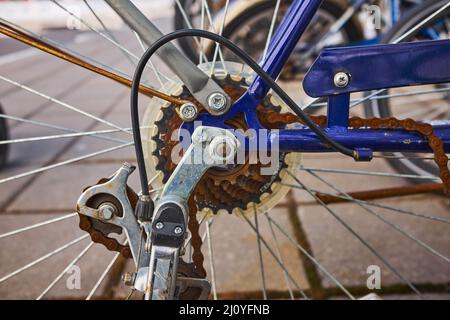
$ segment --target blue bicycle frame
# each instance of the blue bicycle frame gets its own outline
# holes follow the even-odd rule
[[[412,85],[450,82],[450,40],[424,41],[425,42],[340,48],[324,50],[306,75],[304,83],[306,92],[314,97],[328,97],[328,122],[325,131],[332,139],[349,148],[367,148],[379,152],[431,152],[426,139],[421,135],[399,129],[348,129],[351,92]],[[261,65],[266,72],[276,79],[297,43],[321,4],[320,0],[294,0],[271,40],[266,58]],[[250,129],[263,129],[256,115],[256,107],[266,95],[270,89],[261,78],[257,76],[244,95],[235,103],[227,114],[219,117],[201,113],[198,119],[204,125],[229,128],[224,122],[243,112]],[[298,129],[285,129],[268,131],[268,141],[278,140],[280,152],[326,152],[333,151],[330,147],[322,143],[310,129],[303,127]],[[435,134],[443,140],[445,151],[450,153],[450,121],[440,121],[439,125],[433,126]],[[333,75],[340,71],[348,73],[351,78],[351,85],[345,88],[336,88],[333,84]],[[192,124],[185,124],[184,127],[192,130]]]

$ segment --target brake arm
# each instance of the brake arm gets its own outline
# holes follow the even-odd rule
[[[184,242],[188,215],[188,200],[195,187],[205,172],[211,167],[233,163],[239,144],[238,139],[230,132],[224,129],[212,127],[197,127],[192,136],[192,142],[165,186],[160,197],[156,202],[155,213],[153,217],[151,235],[151,252],[148,270],[139,270],[136,279],[136,283],[145,284],[144,289],[146,299],[156,299],[173,298],[175,292],[177,267],[181,248]],[[147,276],[145,283],[141,277]],[[163,281],[161,278],[170,277]],[[202,287],[207,288],[203,283]]]

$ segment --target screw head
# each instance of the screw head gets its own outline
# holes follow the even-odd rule
[[[212,93],[208,98],[208,104],[210,108],[216,111],[222,111],[226,108],[227,104],[227,100],[226,96],[221,93],[217,92],[216,93]]]
[[[344,72],[339,72],[335,74],[334,78],[334,82],[335,86],[342,88],[347,86],[349,83],[350,79],[348,74]]]
[[[157,222],[155,226],[155,228],[159,230],[163,228],[164,226],[165,225],[161,222]]]
[[[180,114],[183,120],[186,121],[192,121],[196,119],[198,113],[197,109],[195,105],[191,103],[185,103],[187,104],[183,104],[180,108]]]
[[[174,228],[174,233],[177,234],[181,234],[183,231],[184,230],[180,227],[178,226]]]

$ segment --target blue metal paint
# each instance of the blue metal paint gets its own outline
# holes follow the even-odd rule
[[[366,91],[386,88],[425,84],[433,84],[450,82],[450,40],[433,40],[408,43],[379,45],[359,47],[352,47],[332,48],[323,50],[310,69],[305,78],[303,84],[306,93],[314,97],[326,96],[353,92]],[[344,88],[337,88],[333,82],[334,73],[343,71],[351,75],[351,80],[348,86]]]
[[[345,146],[359,151],[364,159],[370,159],[372,151],[387,152],[431,152],[427,140],[420,135],[400,130],[347,129],[350,92],[422,83],[448,82],[450,78],[449,55],[450,44],[447,40],[443,42],[419,42],[415,44],[383,45],[368,47],[352,47],[324,50],[312,67],[305,80],[305,91],[312,96],[329,96],[329,103],[327,133],[330,137]],[[307,0],[295,0],[275,34],[269,47],[267,57],[262,66],[273,78],[277,78],[283,66],[314,13],[318,8],[321,1]],[[231,129],[224,122],[243,112],[250,128],[258,129],[262,128],[256,116],[256,107],[269,89],[258,76],[247,92],[232,106],[231,110],[224,115],[216,117],[205,113],[200,114],[197,120],[206,125]],[[334,151],[321,142],[311,130],[305,128],[301,129],[277,130],[268,131],[268,142],[278,139],[280,152],[329,152]],[[334,87],[333,77],[336,71],[350,71],[352,78],[348,87],[340,89]],[[450,123],[434,127],[435,133],[443,140],[446,152],[450,152]],[[250,142],[248,138],[240,137],[246,148],[255,144]],[[271,148],[271,144],[265,145],[257,141],[257,149]],[[183,128],[193,131],[194,123],[184,123]]]
[[[358,148],[367,148],[377,152],[432,152],[429,147],[427,139],[421,135],[416,133],[408,132],[399,129],[389,130],[357,129],[350,129],[345,132],[331,130],[327,130],[327,134],[334,140],[349,148],[355,149]],[[273,141],[274,139],[278,139],[279,145],[280,152],[330,152],[334,150],[325,145],[317,138],[315,134],[308,129],[291,129],[287,130],[272,131],[269,135],[269,141]],[[434,133],[443,140],[446,153],[450,151],[450,125],[445,126],[434,126]]]
[[[294,0],[289,8],[287,13],[278,27],[272,38],[264,61],[262,61],[261,66],[272,78],[276,79],[279,75],[282,69],[298,42],[301,36],[308,26],[319,7],[322,1],[318,0]],[[251,95],[258,101],[265,97],[270,88],[267,85],[260,77],[256,77],[246,93],[246,95]],[[235,103],[239,105],[239,101]]]
[[[327,128],[337,130],[342,130],[346,131],[348,126],[349,120],[349,110],[350,94],[343,94],[341,95],[332,96],[328,97],[327,122]]]

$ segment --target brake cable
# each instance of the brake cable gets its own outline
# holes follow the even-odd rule
[[[147,50],[141,58],[138,64],[132,81],[131,92],[131,116],[134,142],[138,168],[142,190],[142,195],[149,196],[148,183],[148,179],[145,168],[145,164],[140,133],[140,129],[138,107],[138,100],[139,86],[145,66],[149,60],[158,49],[170,41],[185,37],[195,37],[206,38],[216,42],[226,47],[241,59],[263,79],[266,83],[291,109],[304,123],[308,128],[316,134],[318,138],[335,150],[356,160],[361,159],[358,150],[352,150],[335,141],[331,138],[309,118],[309,117],[269,75],[246,53],[229,40],[219,35],[203,30],[187,29],[185,30],[178,30],[163,36],[152,44]]]

